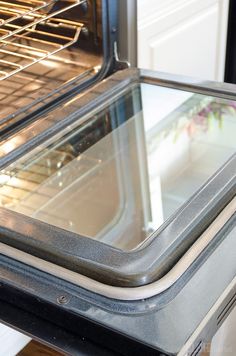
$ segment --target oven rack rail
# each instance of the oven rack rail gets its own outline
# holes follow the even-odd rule
[[[2,3],[9,4],[10,9],[14,4],[9,2],[0,1],[0,80],[6,79],[26,69],[35,64],[40,62],[77,43],[83,24],[79,22],[58,17],[67,11],[86,2],[82,0],[70,1],[54,10],[54,5],[60,4],[60,0],[53,0],[46,2],[33,0],[32,3],[37,6],[33,9],[30,5],[25,12],[20,12],[17,19],[14,17],[3,20],[2,7]],[[23,24],[19,26],[19,17]],[[16,12],[17,7],[13,10]]]

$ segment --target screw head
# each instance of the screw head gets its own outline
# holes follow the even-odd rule
[[[63,295],[61,297],[60,295],[57,299],[57,303],[60,304],[67,304],[69,302],[69,298],[67,296]]]
[[[89,29],[88,28],[84,26],[85,27],[82,27],[81,31],[84,35],[84,36],[88,37],[89,35]]]

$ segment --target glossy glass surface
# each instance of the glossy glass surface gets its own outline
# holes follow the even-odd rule
[[[236,146],[235,134],[236,130],[236,103],[227,100],[146,84],[140,84],[129,88],[112,102],[71,126],[47,142],[2,171],[0,177],[0,206],[19,212],[48,223],[106,243],[128,251],[138,246],[204,184],[209,177],[235,152]]]

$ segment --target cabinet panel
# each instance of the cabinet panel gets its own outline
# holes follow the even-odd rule
[[[139,11],[138,42],[138,63],[139,67],[146,68],[173,73],[198,77],[206,79],[217,80],[223,80],[224,76],[225,53],[227,28],[228,10],[228,0],[219,0],[177,1],[175,3],[168,1],[166,8],[160,0],[157,0],[153,13],[148,15],[142,8],[144,4],[140,3]],[[159,12],[157,6],[158,2],[160,6]],[[146,14],[146,19],[142,14]]]
[[[217,70],[217,58],[216,54],[217,48],[217,40],[216,36],[217,32],[218,6],[214,5],[211,9],[180,25],[161,35],[149,44],[150,48],[150,61],[152,69],[180,74],[200,77],[204,78],[215,79]]]

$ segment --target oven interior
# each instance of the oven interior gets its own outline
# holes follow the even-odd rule
[[[4,134],[25,118],[50,103],[68,93],[98,73],[103,63],[102,0],[12,0],[1,0],[0,5],[0,79],[1,83],[0,90],[0,133]]]

